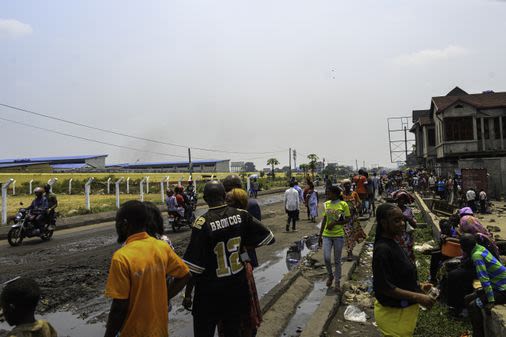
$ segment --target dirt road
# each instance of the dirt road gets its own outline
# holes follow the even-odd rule
[[[23,276],[35,278],[41,287],[43,295],[38,311],[43,317],[52,320],[60,336],[97,336],[103,333],[104,322],[108,313],[109,301],[103,296],[104,286],[112,253],[120,247],[115,241],[114,223],[104,223],[79,228],[57,231],[50,242],[42,242],[38,239],[28,240],[19,247],[11,248],[4,242],[0,242],[0,263],[1,269],[0,284],[17,276]],[[269,226],[276,236],[276,244],[258,250],[259,261],[264,263],[255,271],[260,295],[264,294],[278,282],[287,270],[284,255],[290,244],[306,235],[317,233],[316,225],[305,220],[300,222],[298,233],[283,233],[286,219],[281,201],[282,195],[271,195],[259,198],[265,218],[264,223]],[[181,300],[176,297],[171,316],[171,336],[183,337],[193,335],[188,331],[191,326],[191,317],[177,304]],[[182,255],[188,243],[190,230],[186,229],[178,233],[169,233],[178,254]],[[0,331],[7,328],[6,323],[0,323]]]

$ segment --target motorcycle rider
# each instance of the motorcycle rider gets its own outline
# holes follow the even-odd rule
[[[184,208],[180,205],[174,192],[172,189],[167,189],[166,195],[167,194],[166,204],[168,208],[168,211],[169,215],[172,215],[178,220],[183,217],[184,217]]]
[[[189,180],[188,183],[188,184],[185,190],[185,193],[188,198],[189,202],[189,204],[194,210],[197,202],[197,198],[196,187],[194,184],[193,180]]]
[[[175,188],[176,198],[177,200],[179,205],[183,207],[184,211],[184,218],[189,222],[190,222],[193,211],[191,204],[190,204],[188,196],[184,193],[184,188],[181,186],[179,186]]]
[[[45,197],[48,205],[47,214],[49,222],[49,230],[53,230],[56,224],[56,212],[55,210],[58,205],[58,201],[56,196],[51,190],[51,186],[47,183],[44,188],[45,192],[44,198]]]
[[[36,187],[34,191],[35,197],[30,206],[26,209],[30,211],[30,216],[28,220],[34,223],[34,224],[42,233],[47,217],[48,202],[44,194],[44,189],[40,187]]]

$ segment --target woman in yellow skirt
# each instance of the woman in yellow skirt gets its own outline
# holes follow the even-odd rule
[[[383,336],[394,337],[408,337],[413,336],[419,312],[419,304],[427,308],[431,308],[435,302],[431,297],[423,293],[417,280],[417,271],[416,266],[395,240],[396,236],[402,233],[405,225],[403,213],[397,205],[385,203],[379,206],[376,211],[376,233],[373,257],[373,283],[376,299],[374,311],[376,323]]]

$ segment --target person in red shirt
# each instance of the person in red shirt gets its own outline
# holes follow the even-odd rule
[[[368,181],[367,183],[367,178],[364,174],[364,170],[360,169],[357,175],[353,177],[353,181],[355,184],[356,188],[355,190],[358,194],[363,205],[363,201],[368,199],[368,194],[367,187]],[[363,211],[363,207],[362,208],[361,206],[359,210],[362,215]]]

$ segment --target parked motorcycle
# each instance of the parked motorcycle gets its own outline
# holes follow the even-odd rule
[[[40,237],[44,241],[50,240],[53,235],[55,225],[50,223],[49,219],[44,225],[42,230],[40,230],[33,219],[31,211],[24,208],[20,208],[14,219],[14,223],[8,233],[8,241],[11,246],[19,246],[25,238]]]

